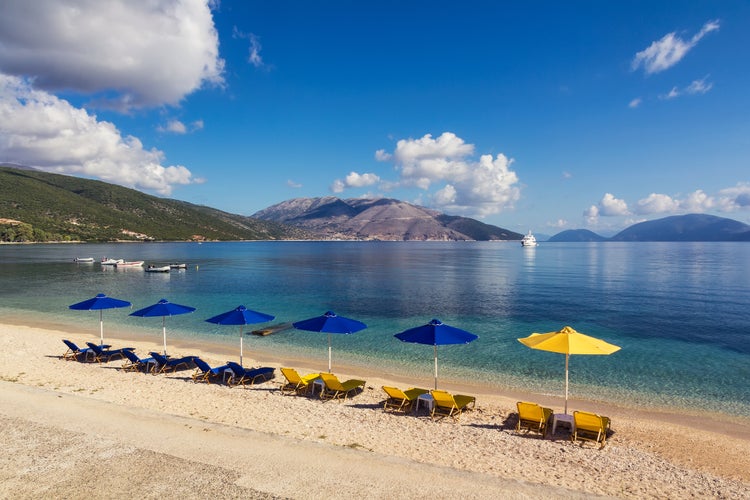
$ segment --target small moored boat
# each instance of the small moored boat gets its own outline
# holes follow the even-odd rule
[[[145,261],[125,261],[115,264],[115,267],[138,267],[143,265]]]
[[[168,266],[172,269],[185,269],[187,268],[187,264],[185,263],[172,263]]]
[[[159,272],[166,273],[170,271],[170,265],[160,266],[148,265],[145,270],[147,272]]]
[[[101,261],[101,265],[110,265],[114,266],[115,265],[124,263],[124,261],[125,260],[121,259],[103,258]]]
[[[74,259],[74,262],[81,263],[92,263],[94,262],[94,258],[92,257],[86,257],[82,258],[78,257]]]

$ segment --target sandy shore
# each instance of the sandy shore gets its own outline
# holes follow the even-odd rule
[[[476,498],[589,497],[646,498],[750,498],[750,423],[729,417],[647,413],[577,401],[574,408],[607,413],[613,420],[613,432],[603,450],[571,443],[564,429],[546,440],[514,433],[515,403],[520,398],[548,404],[541,396],[476,392],[477,408],[456,422],[447,419],[435,423],[426,415],[396,415],[382,412],[383,384],[405,387],[410,383],[377,374],[334,370],[340,378],[367,378],[367,389],[345,402],[324,402],[316,398],[281,395],[278,388],[283,377],[277,372],[276,380],[245,389],[192,383],[189,371],[156,376],[118,371],[121,360],[100,365],[60,360],[65,348],[60,339],[69,338],[80,344],[99,340],[95,336],[35,326],[0,324],[0,437],[4,451],[0,456],[0,498],[108,498],[180,496],[191,498],[411,498],[419,496]],[[209,347],[171,343],[171,355],[198,355],[215,366],[235,357]],[[133,345],[141,356],[160,347],[158,342],[109,336],[107,341],[115,346]],[[244,364],[286,365],[288,360],[248,360]],[[296,367],[303,373],[321,369],[299,363]],[[467,387],[445,386],[446,390],[466,392]]]

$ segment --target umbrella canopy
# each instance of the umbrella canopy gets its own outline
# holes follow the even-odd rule
[[[242,326],[248,324],[260,323],[274,320],[274,316],[254,311],[247,309],[243,304],[234,309],[205,320],[205,321],[222,325],[240,325],[240,365],[243,366],[243,335]]]
[[[132,306],[130,302],[109,297],[102,293],[98,293],[95,297],[69,306],[70,309],[77,310],[98,310],[100,313],[100,345],[104,344],[103,335],[103,310],[106,309],[128,307]]]
[[[321,316],[293,323],[294,328],[308,331],[328,333],[328,371],[331,372],[331,333],[340,334],[351,334],[367,328],[366,324],[359,321],[339,316],[332,311],[328,311]]]
[[[178,315],[188,313],[195,311],[195,308],[172,303],[165,299],[161,299],[157,303],[134,312],[130,314],[130,316],[151,317],[156,317],[161,316],[163,323],[163,335],[164,355],[167,355],[166,342],[166,335],[165,320],[166,316]]]
[[[437,319],[433,319],[428,323],[421,326],[406,330],[393,336],[404,342],[432,345],[434,346],[434,381],[435,389],[437,389],[438,371],[437,345],[462,344],[466,344],[477,339],[478,336],[467,331],[447,325]]]
[[[569,379],[569,354],[600,355],[608,355],[620,350],[620,347],[606,342],[600,339],[583,334],[568,326],[558,331],[545,333],[533,333],[528,337],[518,339],[518,341],[530,348],[540,350],[565,354],[565,412],[567,415]]]

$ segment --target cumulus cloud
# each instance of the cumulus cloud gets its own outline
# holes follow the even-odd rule
[[[380,177],[372,173],[368,173],[360,174],[356,172],[350,172],[345,178],[344,180],[336,179],[332,184],[330,188],[332,192],[337,193],[343,192],[346,188],[356,188],[374,185],[380,181]]]
[[[120,110],[177,104],[187,95],[206,85],[222,85],[224,62],[219,56],[219,43],[208,0],[152,0],[148,2],[134,2],[127,0],[36,0],[32,1],[12,0],[3,3],[3,13],[0,17],[0,72],[11,75],[32,78],[37,89],[49,91],[68,90],[92,96],[94,104]]]
[[[640,200],[637,203],[634,210],[636,214],[644,214],[667,213],[673,212],[679,209],[680,203],[669,196],[663,194],[651,193],[648,197]]]
[[[636,108],[639,107],[642,102],[642,98],[638,97],[633,99],[629,102],[628,107],[632,108]]]
[[[191,172],[182,165],[164,166],[164,153],[155,149],[145,149],[140,141],[132,136],[123,136],[113,123],[99,120],[85,110],[74,107],[69,102],[43,91],[33,89],[28,80],[0,74],[0,157],[5,161],[36,167],[59,173],[96,177],[108,182],[169,195],[174,185],[196,183],[202,180],[192,178]]]
[[[627,204],[624,200],[615,198],[615,196],[610,193],[606,193],[597,205],[592,205],[584,211],[584,217],[591,223],[595,222],[598,217],[603,216],[607,216],[608,217],[629,215],[629,212]]]
[[[643,67],[646,74],[653,74],[666,70],[678,63],[706,34],[720,28],[718,20],[705,23],[701,30],[688,40],[684,40],[678,36],[675,32],[669,33],[657,41],[652,42],[650,46],[636,54],[631,64],[633,70]]]
[[[290,179],[291,180],[287,180],[287,186],[294,189],[298,189],[302,187],[302,184],[295,182],[294,181]]]
[[[435,139],[429,134],[417,139],[399,139],[393,154],[380,150],[375,156],[383,161],[392,161],[400,175],[398,186],[416,187],[426,191],[435,185],[440,186],[432,196],[432,204],[437,208],[455,213],[483,217],[512,207],[520,197],[517,174],[510,168],[513,161],[502,154],[495,155],[481,155],[478,161],[471,159],[476,148],[451,132],[445,132]]]

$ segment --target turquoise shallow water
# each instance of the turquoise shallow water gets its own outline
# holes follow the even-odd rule
[[[491,386],[561,395],[565,357],[524,348],[516,339],[537,332],[555,331],[566,325],[623,347],[611,356],[572,356],[570,368],[571,396],[617,402],[633,406],[711,409],[742,417],[750,414],[750,245],[739,243],[543,243],[535,249],[523,249],[517,243],[369,242],[238,242],[222,243],[105,244],[0,246],[0,312],[81,325],[98,334],[98,313],[68,310],[68,305],[101,293],[133,302],[134,310],[164,299],[198,308],[195,313],[167,318],[167,337],[202,338],[237,343],[238,328],[205,323],[205,319],[240,305],[277,316],[275,321],[258,327],[310,318],[329,310],[366,322],[369,328],[353,335],[333,335],[333,363],[376,365],[388,372],[422,376],[432,373],[432,347],[400,343],[392,335],[436,318],[480,336],[473,344],[439,347],[440,379],[475,380]],[[322,370],[327,364],[326,335],[290,330],[268,336],[246,338],[246,356],[255,348],[319,359]],[[163,274],[101,268],[99,264],[74,264],[73,257],[122,258],[156,264],[186,262],[188,270]],[[116,325],[151,333],[160,341],[161,319],[129,317],[130,309],[105,311],[105,326]]]

